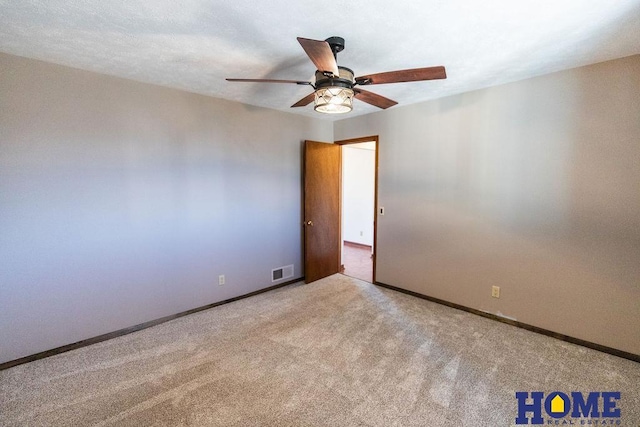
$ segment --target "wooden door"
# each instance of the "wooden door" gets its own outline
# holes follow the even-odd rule
[[[305,141],[304,186],[304,221],[305,237],[304,241],[305,251],[304,257],[305,273],[305,282],[309,283],[339,272],[340,264],[340,215],[341,169],[341,150],[339,145],[310,141]]]

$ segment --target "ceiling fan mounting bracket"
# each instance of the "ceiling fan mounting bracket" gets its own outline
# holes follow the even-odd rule
[[[333,37],[330,37],[325,40],[330,46],[335,58],[337,58],[337,53],[343,51],[345,46],[345,42],[344,38],[336,36],[331,36]]]

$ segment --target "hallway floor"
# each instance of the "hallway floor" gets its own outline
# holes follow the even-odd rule
[[[344,241],[343,252],[343,264],[345,268],[343,274],[352,277],[366,281],[371,283],[373,278],[373,267],[372,250],[371,246],[367,246]]]

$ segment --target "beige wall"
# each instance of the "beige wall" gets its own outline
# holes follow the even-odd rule
[[[640,55],[434,101],[340,121],[335,124],[0,54],[0,343],[0,363],[270,286],[270,268],[294,263],[297,277],[301,275],[301,140],[327,140],[380,134],[380,204],[387,212],[378,222],[378,281],[383,282],[640,355],[640,99]],[[492,284],[502,288],[500,300],[489,297]],[[218,274],[226,274],[227,286],[217,286]]]
[[[640,152],[640,56],[635,56],[437,100],[336,122],[333,132],[337,140],[373,135],[380,135],[379,204],[387,210],[378,222],[377,280],[381,282],[640,355]],[[501,299],[491,298],[492,285],[501,286]]]
[[[301,246],[301,144],[304,139],[332,140],[332,123],[76,70],[0,53],[0,363],[271,286],[271,269],[294,263],[295,277],[302,277]],[[219,274],[226,274],[226,286],[217,286]]]

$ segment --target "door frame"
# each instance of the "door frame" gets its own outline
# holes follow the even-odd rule
[[[377,219],[378,215],[377,211],[378,207],[378,176],[379,154],[379,135],[334,141],[334,144],[342,146],[347,145],[375,141],[375,155],[374,178],[374,208],[373,241],[373,260],[372,283],[376,284],[376,271],[378,246],[377,245]],[[340,200],[340,223],[342,226],[342,194]],[[342,267],[342,246],[340,249],[340,264]],[[342,245],[342,229],[340,229],[340,239]],[[340,169],[342,170],[343,155],[341,158],[341,162]],[[342,177],[341,179],[340,189],[342,193]]]

